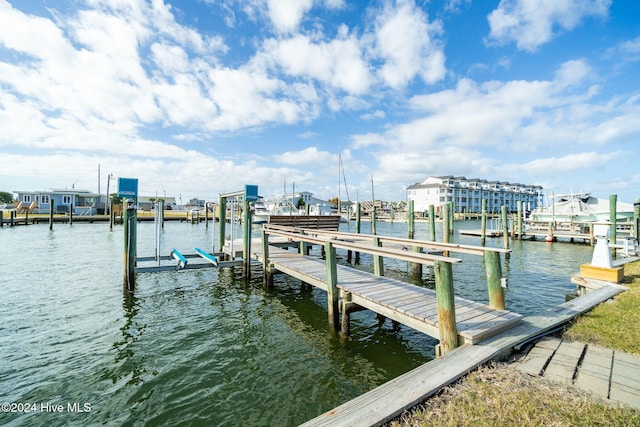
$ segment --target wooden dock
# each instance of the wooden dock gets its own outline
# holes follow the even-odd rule
[[[366,272],[347,266],[337,265],[338,279],[337,286],[342,294],[351,293],[351,302],[439,339],[439,330],[436,291]],[[486,305],[455,296],[457,329],[460,342],[466,344],[474,344],[513,326],[520,322],[522,316],[505,310],[496,310]],[[326,261],[317,257],[305,256],[295,252],[271,247],[269,254],[269,259],[274,268],[291,276],[327,291],[327,280]],[[256,252],[256,257],[262,261],[261,255]]]
[[[467,345],[457,348],[441,357],[422,365],[347,402],[301,425],[305,427],[347,425],[353,427],[379,426],[401,414],[405,410],[414,406],[465,375],[482,364],[506,354],[515,346],[533,339],[563,324],[623,291],[623,287],[615,285],[605,285],[600,289],[565,303],[541,315],[525,317],[519,325],[474,345]]]
[[[390,257],[432,265],[436,262],[459,263],[460,259],[442,255],[442,253],[456,251],[483,254],[488,251],[494,254],[505,251],[500,249],[469,246],[349,233],[267,226],[267,232],[279,236],[280,240],[273,246],[264,244],[260,247],[252,246],[251,256],[266,265],[266,270],[279,271],[324,290],[330,293],[330,280],[334,282],[341,298],[339,307],[343,317],[350,308],[367,309],[394,320],[442,341],[443,333],[439,309],[439,297],[436,291],[383,276],[382,260],[374,260],[374,264],[379,263],[374,274],[332,262],[336,277],[331,280],[329,255],[324,259],[303,254],[301,250],[286,250],[281,248],[283,237],[292,245],[321,245],[328,241],[332,246],[344,249],[372,253],[374,258]],[[451,309],[455,323],[454,329],[459,344],[474,344],[518,324],[523,316],[500,307],[483,304],[452,295]],[[421,246],[419,252],[413,248],[409,249],[409,245]],[[264,256],[265,246],[269,255]]]

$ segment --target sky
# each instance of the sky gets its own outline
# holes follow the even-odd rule
[[[219,194],[242,190],[245,184],[258,185],[260,194],[268,199],[284,192],[309,191],[319,198],[406,201],[406,187],[432,176],[450,175],[543,186],[545,194],[586,191],[603,198],[616,193],[620,201],[631,203],[640,196],[640,12],[636,0],[408,0],[404,1],[290,0],[0,0],[0,191],[12,192],[70,188],[115,192],[118,177],[138,178],[140,196],[171,196],[184,203],[193,198],[216,202]]]

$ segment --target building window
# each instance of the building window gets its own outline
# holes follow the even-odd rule
[[[31,195],[24,195],[23,197],[23,201],[26,202],[31,202]]]
[[[48,195],[42,195],[41,198],[42,203],[45,204],[49,204],[50,200],[50,196]]]
[[[72,196],[68,195],[63,195],[62,198],[62,204],[67,204],[67,205],[71,204],[72,198]]]

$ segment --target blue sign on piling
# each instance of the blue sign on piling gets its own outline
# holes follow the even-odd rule
[[[258,200],[258,186],[256,185],[245,185],[245,196],[244,194],[245,200],[251,201],[255,201]]]
[[[121,198],[128,197],[138,198],[138,178],[118,178],[118,189],[117,196]]]

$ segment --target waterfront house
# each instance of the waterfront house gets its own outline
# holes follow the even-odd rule
[[[61,213],[68,214],[72,211],[73,215],[94,215],[98,213],[98,202],[105,203],[106,195],[101,196],[88,190],[70,189],[51,189],[47,191],[14,191],[17,195],[17,207],[18,211],[24,209],[34,213],[49,213],[51,204],[53,202],[54,213]]]
[[[482,199],[487,199],[487,213],[499,213],[502,206],[506,206],[508,212],[517,212],[518,201],[522,202],[524,210],[530,211],[542,204],[543,187],[538,185],[529,185],[497,181],[492,181],[476,178],[468,179],[463,176],[456,177],[448,174],[448,176],[429,176],[423,182],[414,184],[407,187],[407,200],[414,200],[414,212],[428,212],[429,205],[433,205],[437,213],[442,205],[450,202],[454,202],[454,212],[463,213],[481,213]]]

